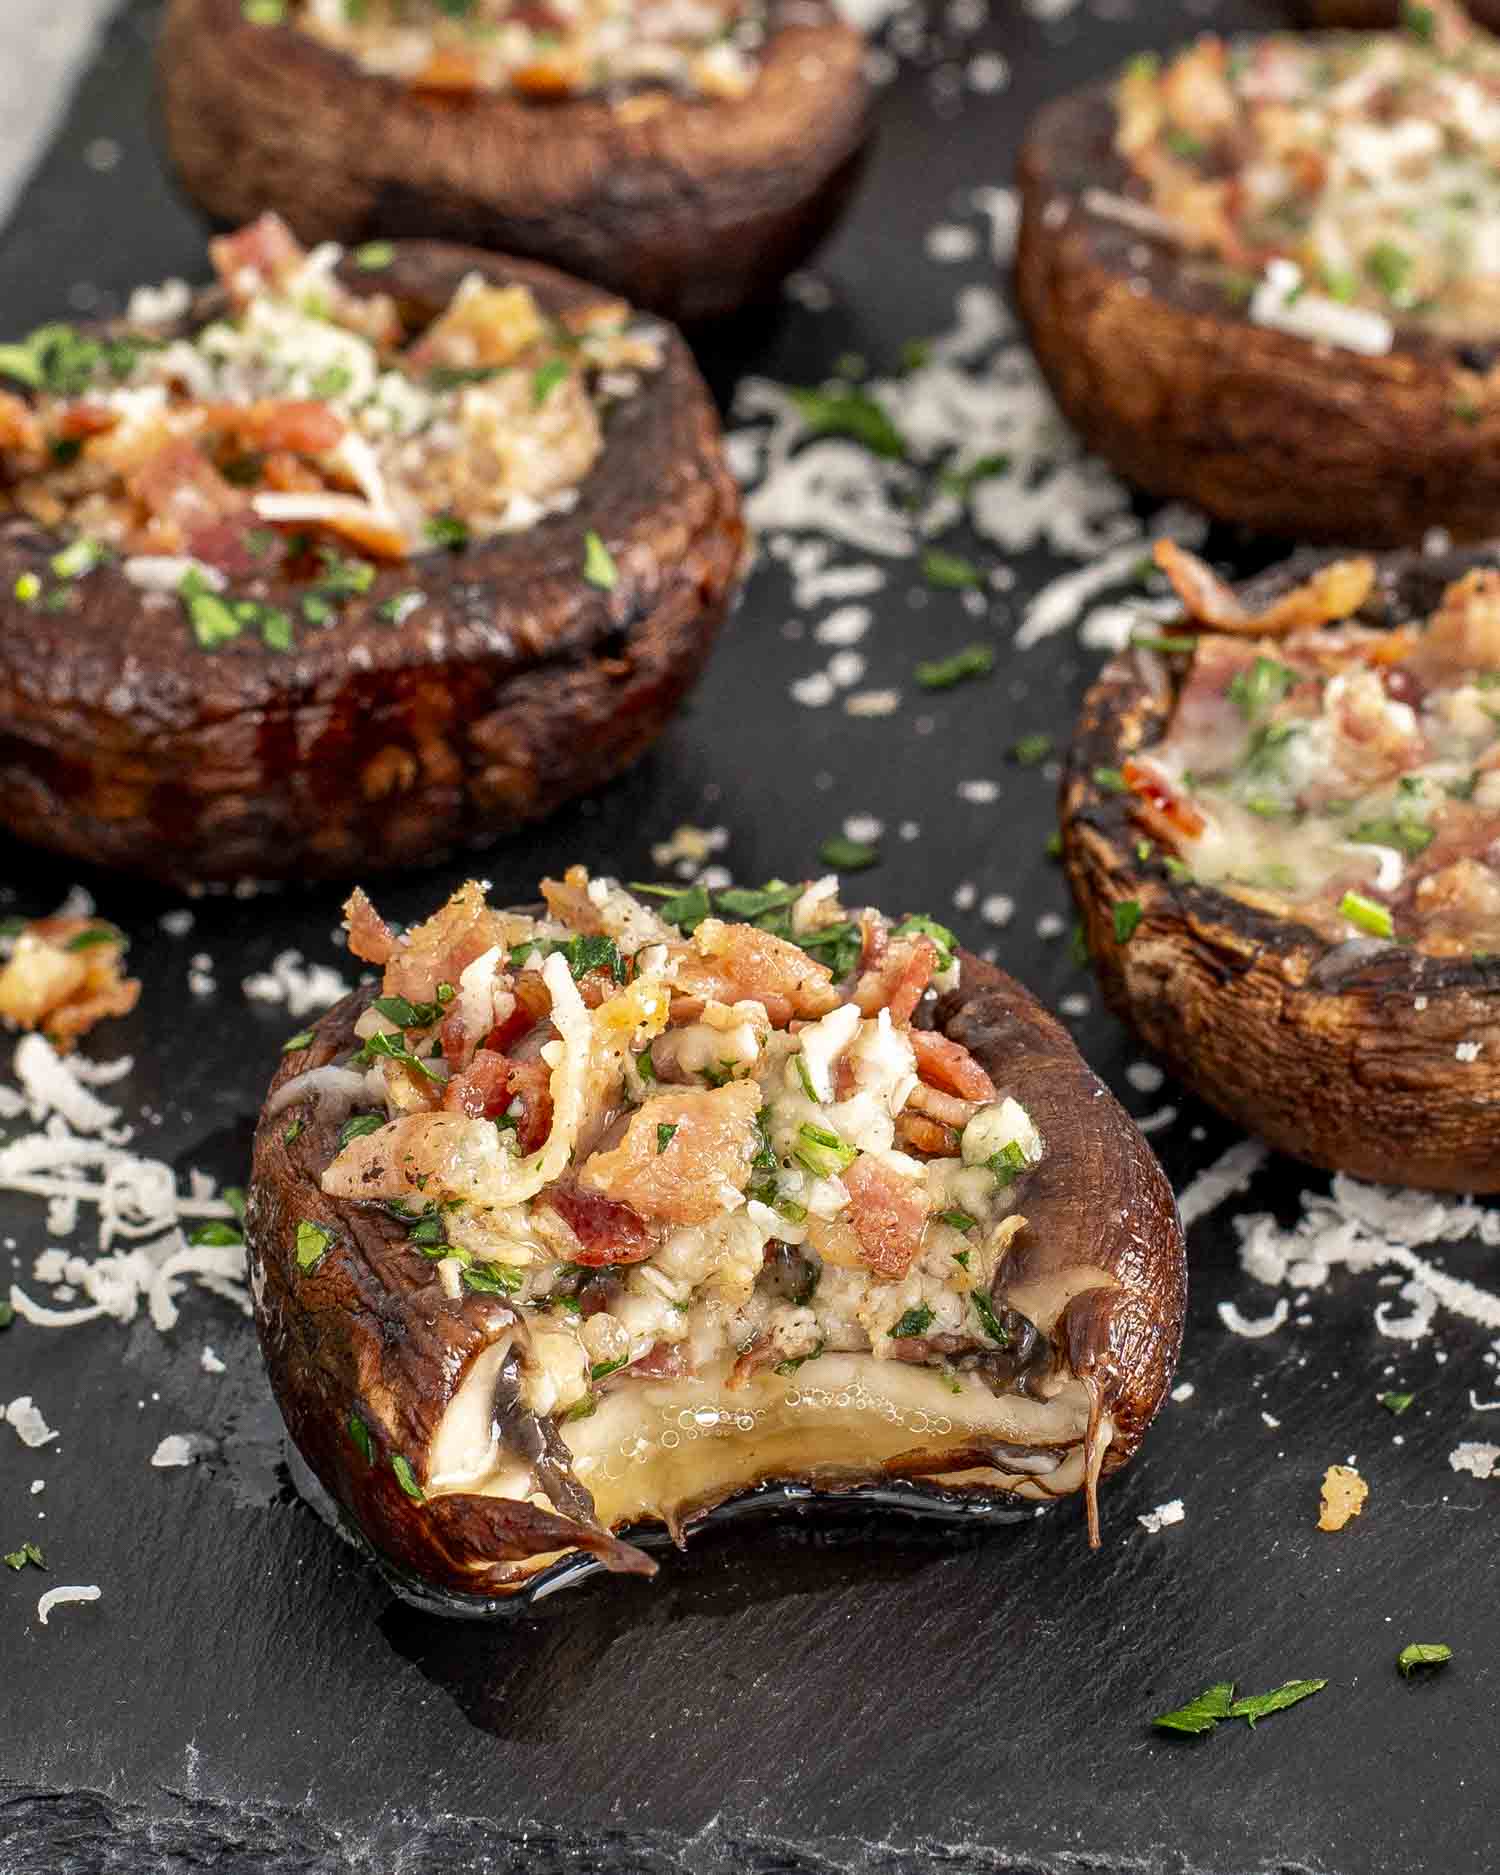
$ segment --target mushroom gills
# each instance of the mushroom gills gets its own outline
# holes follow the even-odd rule
[[[594,1501],[591,1522],[613,1531],[644,1521],[664,1524],[677,1538],[691,1517],[769,1480],[798,1480],[836,1492],[863,1483],[907,1477],[974,1490],[1004,1491],[1044,1503],[1085,1485],[1091,1395],[1081,1380],[1063,1373],[1045,1400],[1014,1391],[996,1396],[980,1379],[857,1354],[827,1354],[791,1377],[764,1370],[731,1388],[732,1358],[719,1361],[692,1376],[626,1383],[605,1394],[593,1415],[553,1426],[553,1437],[571,1456],[573,1478]],[[456,1492],[524,1499],[544,1495],[564,1514],[579,1516],[576,1498],[559,1501],[494,1409],[495,1391],[513,1360],[509,1337],[480,1355],[452,1397],[429,1449],[428,1496]]]

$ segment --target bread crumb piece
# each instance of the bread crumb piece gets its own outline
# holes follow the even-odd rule
[[[1369,1486],[1358,1472],[1349,1466],[1331,1465],[1327,1470],[1321,1487],[1319,1529],[1330,1532],[1341,1530],[1355,1517],[1361,1514],[1368,1495]]]

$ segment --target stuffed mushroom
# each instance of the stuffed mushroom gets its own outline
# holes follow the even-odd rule
[[[826,234],[853,189],[870,125],[863,38],[824,0],[584,0],[576,5],[527,0],[246,0],[170,0],[160,48],[161,91],[169,150],[186,189],[213,215],[233,222],[274,207],[306,241],[433,235],[536,256],[678,320],[714,318],[768,293]]]
[[[431,243],[306,252],[272,216],[212,246],[221,286],[194,296],[181,282],[135,294],[125,319],[95,333],[52,324],[0,353],[0,819],[24,837],[71,855],[184,881],[339,874],[421,862],[508,831],[616,774],[648,746],[700,672],[736,585],[745,537],[712,402],[679,336],[597,291],[538,266]]]
[[[1494,553],[1294,561],[1236,591],[1171,542],[1157,549],[1184,602],[1184,621],[1148,635],[1109,665],[1086,699],[1063,790],[1064,857],[1107,999],[1191,1088],[1286,1153],[1364,1178],[1453,1191],[1500,1190],[1492,1121],[1500,1093],[1500,631],[1500,558]]]
[[[810,1498],[900,1500],[957,1515],[1084,1494],[1097,1542],[1096,1485],[1133,1454],[1168,1386],[1181,1336],[1185,1284],[1181,1233],[1170,1188],[1140,1134],[1087,1068],[1060,1026],[1003,972],[959,952],[940,924],[842,908],[836,880],[644,898],[573,867],[534,912],[493,910],[473,883],[405,937],[393,934],[361,892],[346,907],[351,950],[383,974],[296,1040],[272,1086],[257,1132],[247,1220],[257,1321],[276,1396],[300,1452],[402,1588],[479,1609],[574,1571],[581,1556],[625,1572],[655,1568],[631,1538],[656,1526],[677,1538],[716,1507],[789,1487]]]
[[[1046,108],[1023,151],[1018,290],[1033,342],[1062,408],[1090,445],[1151,493],[1190,499],[1218,518],[1294,537],[1414,545],[1434,526],[1462,539],[1491,536],[1500,508],[1500,192],[1493,161],[1500,45],[1445,0],[1436,0],[1402,33],[1318,37],[1288,33],[1230,43],[1208,36],[1169,58],[1137,58],[1113,84],[1074,94]]]

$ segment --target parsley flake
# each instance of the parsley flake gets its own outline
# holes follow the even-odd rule
[[[1403,1677],[1409,1678],[1419,1668],[1444,1666],[1453,1658],[1453,1650],[1449,1645],[1441,1643],[1412,1643],[1403,1648],[1397,1658],[1397,1666]]]
[[[425,1493],[416,1478],[413,1468],[408,1460],[402,1453],[392,1454],[391,1467],[401,1489],[409,1498],[418,1503],[425,1503]]]
[[[1234,1686],[1232,1682],[1220,1682],[1211,1686],[1181,1707],[1153,1718],[1152,1725],[1160,1729],[1186,1735],[1198,1735],[1214,1731],[1221,1720],[1228,1717],[1234,1700]]]
[[[914,669],[914,679],[920,687],[931,690],[952,688],[963,682],[989,675],[994,668],[995,654],[991,646],[975,642],[945,659],[919,662]]]
[[[304,1274],[311,1273],[322,1260],[332,1241],[332,1234],[325,1228],[307,1219],[301,1219],[297,1225],[295,1243],[296,1260],[299,1268]]]
[[[597,532],[590,530],[585,534],[585,552],[583,575],[585,582],[600,590],[613,590],[618,580],[618,570],[614,560]]]
[[[877,864],[881,855],[873,844],[838,836],[823,841],[818,850],[821,861],[839,871],[854,871],[866,869]]]

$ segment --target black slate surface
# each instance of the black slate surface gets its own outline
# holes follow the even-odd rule
[[[1195,1229],[1193,1311],[1181,1374],[1195,1394],[1166,1408],[1140,1460],[1105,1492],[1105,1549],[1087,1553],[1076,1507],[981,1536],[867,1523],[765,1525],[705,1535],[653,1585],[595,1580],[520,1624],[447,1624],[398,1606],[292,1490],[247,1322],[198,1292],[167,1339],[142,1322],[0,1335],[0,1401],[31,1392],[62,1437],[35,1453],[0,1426],[0,1550],[34,1534],[53,1572],[0,1573],[0,1875],[93,1871],[646,1872],[1037,1871],[1420,1871],[1450,1875],[1495,1868],[1500,1621],[1493,1592],[1495,1484],[1453,1474],[1446,1455],[1459,1440],[1491,1437],[1467,1398],[1495,1391],[1485,1334],[1450,1314],[1410,1348],[1374,1328],[1378,1277],[1335,1275],[1300,1325],[1258,1342],[1225,1331],[1217,1302],[1264,1315],[1271,1295],[1240,1272],[1228,1206]],[[967,688],[924,701],[934,732],[790,706],[785,683],[812,664],[780,631],[791,613],[780,570],[763,565],[694,705],[632,778],[485,861],[500,897],[516,899],[570,857],[635,878],[679,821],[730,828],[724,860],[741,880],[813,870],[815,846],[853,812],[922,823],[917,842],[886,836],[869,895],[950,918],[1053,1002],[1092,986],[1037,915],[1066,910],[1062,881],[1043,855],[1050,780],[1003,761],[1018,733],[1064,733],[1095,657],[1063,635]],[[924,230],[965,210],[970,187],[1008,179],[1020,121],[1044,96],[1196,26],[1208,9],[1124,4],[1046,24],[1004,8],[972,39],[910,56],[884,102],[884,139],[855,216],[819,265],[834,304],[748,320],[707,359],[720,390],[743,368],[813,382],[848,348],[888,366],[902,341],[946,326],[956,285],[988,272],[924,259]],[[192,934],[170,939],[155,920],[177,902],[118,879],[89,878],[102,909],[133,933],[143,1002],[90,1046],[138,1064],[113,1097],[160,1112],[146,1149],[233,1181],[243,1171],[257,1098],[291,1021],[242,997],[239,980],[289,944],[335,965],[336,892],[199,901]],[[114,301],[133,281],[201,271],[201,228],[171,193],[151,146],[147,54],[156,6],[135,4],[119,20],[0,247],[0,322],[7,330]],[[904,566],[877,599],[868,683],[908,685],[912,660],[987,636],[1008,646],[1014,605],[978,622]],[[1123,1079],[1137,1053],[1092,997],[1074,1032],[1137,1114],[1172,1100],[1182,1112],[1155,1140],[1180,1187],[1234,1138],[1170,1087],[1147,1097]],[[1328,1690],[1294,1712],[1193,1742],[1153,1734],[1149,1717],[1223,1677],[1257,1691],[1302,1676],[1327,1676]],[[945,111],[941,68],[957,45],[1000,48],[1014,68],[1010,90]],[[1372,1488],[1366,1515],[1337,1537],[1314,1530],[1318,1479],[1353,1453]],[[0,862],[14,909],[49,910],[78,875],[9,847]],[[25,1278],[45,1236],[41,1205],[5,1200],[1,1270]],[[1290,1217],[1325,1181],[1281,1161],[1259,1176],[1249,1200]],[[1016,920],[998,932],[950,903],[960,880],[1016,897]],[[1455,1663],[1426,1681],[1402,1682],[1393,1659],[1409,1640],[1447,1640]],[[102,1601],[36,1622],[34,1598],[47,1581],[99,1582]],[[392,916],[418,916],[459,876],[452,871],[383,889]],[[174,1431],[209,1442],[193,1467],[153,1471],[149,1453]],[[1494,1286],[1493,1251],[1437,1248],[1453,1273]],[[1149,1536],[1136,1515],[1180,1495],[1186,1523]],[[201,949],[215,959],[216,995],[187,993],[187,959]],[[955,798],[963,776],[999,777],[997,805]],[[1397,1423],[1374,1396],[1399,1385],[1419,1398]],[[1215,23],[1263,23],[1266,7],[1216,12]],[[1023,561],[1020,593],[1059,566]],[[205,1342],[228,1363],[221,1377],[199,1369]]]

